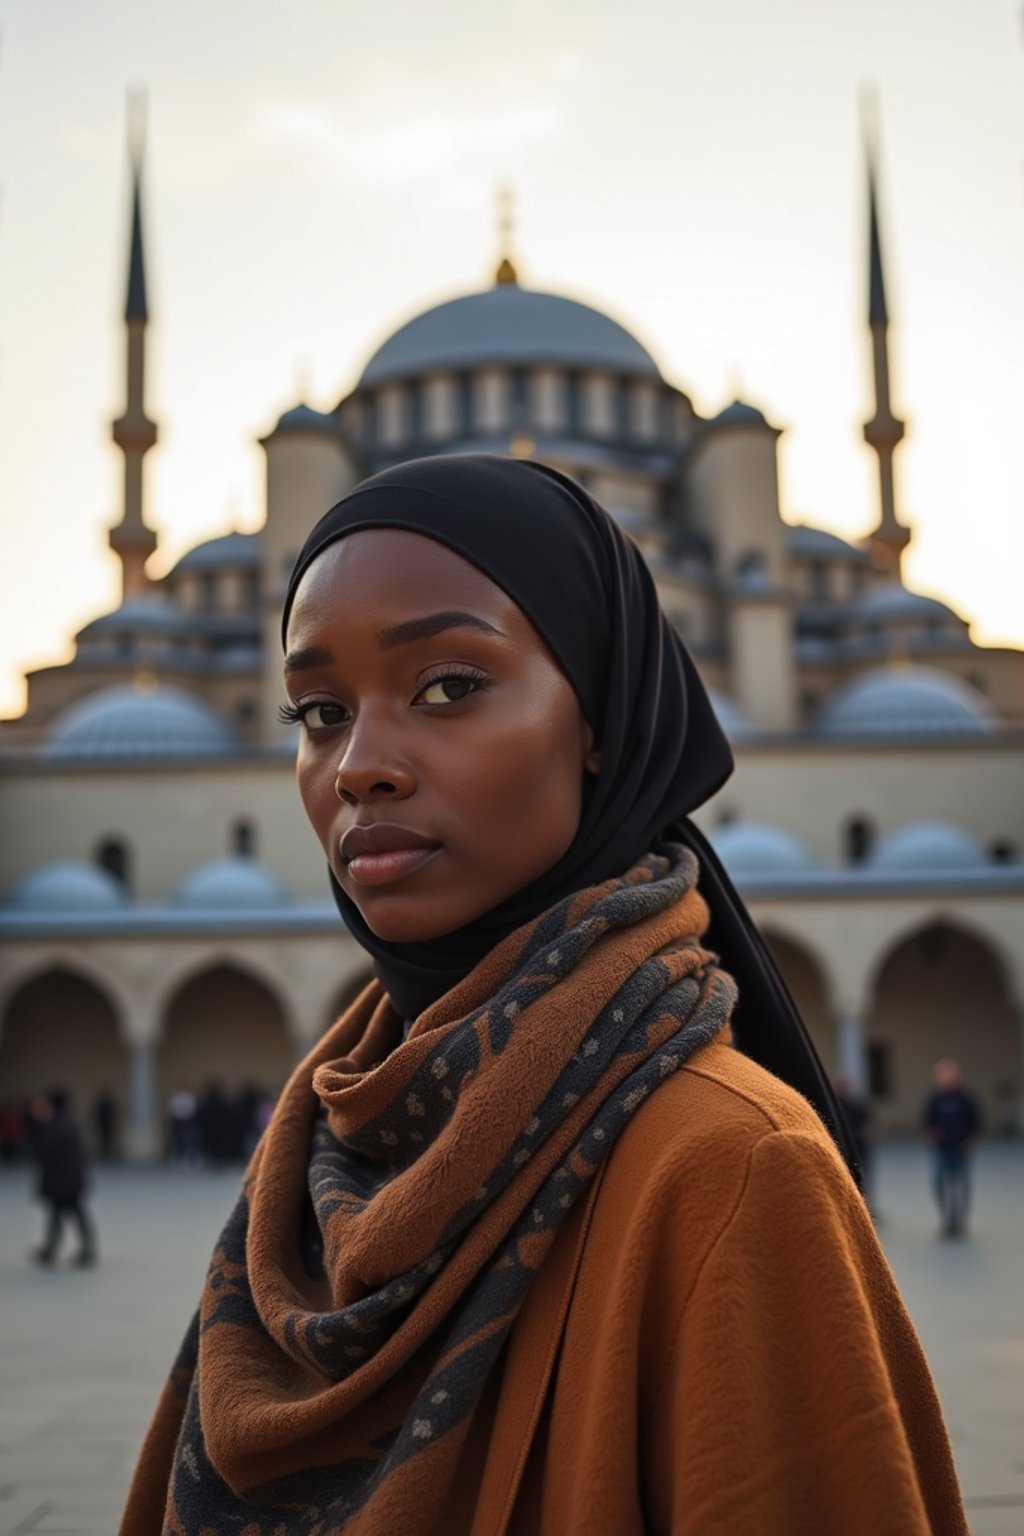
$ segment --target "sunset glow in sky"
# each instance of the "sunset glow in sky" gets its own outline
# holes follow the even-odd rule
[[[263,521],[263,461],[256,441],[299,396],[326,410],[351,388],[370,353],[398,324],[434,302],[490,284],[497,255],[494,187],[510,181],[517,191],[516,257],[522,283],[595,303],[635,332],[701,412],[714,413],[740,392],[779,426],[783,515],[856,537],[877,518],[877,470],[860,430],[872,410],[866,318],[867,230],[857,98],[868,81],[878,87],[882,137],[881,196],[896,410],[909,424],[897,461],[897,502],[915,537],[904,568],[908,584],[954,603],[982,642],[1024,644],[1024,34],[1018,0],[633,0],[389,1],[373,7],[342,0],[0,0],[0,714],[23,708],[22,672],[69,658],[73,631],[118,602],[118,568],[105,537],[119,513],[122,465],[109,428],[123,404],[123,309],[129,208],[124,119],[127,87],[148,86],[149,116],[144,212],[150,313],[147,407],[161,435],[147,462],[147,516],[162,540],[151,569],[162,573],[195,541]]]

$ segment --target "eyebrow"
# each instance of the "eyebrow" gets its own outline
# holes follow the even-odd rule
[[[444,611],[404,622],[378,631],[377,638],[382,648],[388,649],[420,640],[432,638],[447,631],[457,629],[468,629],[503,638],[502,631],[492,624],[479,616],[461,611]]]
[[[454,629],[467,629],[503,638],[501,630],[480,616],[461,611],[448,610],[406,621],[378,631],[377,638],[380,647],[387,649],[430,638]],[[286,674],[332,664],[334,657],[324,646],[312,646],[292,651],[285,659],[284,670]]]

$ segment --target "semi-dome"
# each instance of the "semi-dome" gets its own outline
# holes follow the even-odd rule
[[[224,857],[203,864],[191,872],[182,883],[173,899],[177,905],[194,909],[213,910],[260,909],[280,906],[288,897],[282,884],[266,866],[256,860],[239,857]]]
[[[991,864],[979,842],[962,828],[942,821],[920,821],[901,826],[880,839],[865,866],[878,870],[901,871],[978,870]]]
[[[127,759],[208,756],[236,751],[238,740],[226,721],[202,700],[176,687],[161,684],[148,691],[131,684],[121,684],[89,694],[61,712],[51,726],[44,750],[48,756],[59,758]]]
[[[189,627],[189,618],[165,598],[157,594],[149,594],[125,600],[117,609],[90,622],[77,634],[76,639],[90,639],[109,634],[127,632],[151,634],[175,633]]]
[[[7,898],[7,906],[21,911],[49,912],[109,910],[125,904],[125,890],[111,873],[95,865],[78,860],[61,860],[42,865],[24,876],[10,891]]]
[[[787,830],[775,825],[744,821],[735,821],[719,825],[709,836],[728,872],[736,878],[755,878],[785,874],[812,873],[820,866],[802,840]]]
[[[746,740],[755,734],[753,725],[743,708],[731,697],[714,688],[707,688],[708,696],[717,719],[728,738],[733,742]]]
[[[842,560],[859,564],[868,564],[870,559],[867,551],[860,549],[828,531],[808,525],[789,525],[786,530],[785,538],[788,551],[793,558],[820,560]]]
[[[259,565],[261,556],[260,535],[255,533],[232,532],[203,542],[190,550],[177,562],[170,575],[176,575],[184,571],[215,569],[227,567],[254,567]]]
[[[489,290],[448,301],[425,311],[399,328],[371,357],[361,376],[360,388],[430,372],[500,365],[535,364],[587,368],[639,375],[660,381],[660,370],[649,352],[629,331],[601,311],[566,297],[525,289],[512,282],[500,282]]]
[[[974,737],[992,734],[996,722],[986,698],[968,683],[939,669],[920,666],[906,666],[895,669],[873,670],[855,679],[827,702],[816,725],[819,734],[828,737],[866,736],[879,735],[895,737],[930,736]]]
[[[948,605],[937,599],[910,591],[898,582],[890,582],[871,589],[858,599],[851,611],[851,618],[864,621],[901,621],[953,623],[963,628],[966,622]]]

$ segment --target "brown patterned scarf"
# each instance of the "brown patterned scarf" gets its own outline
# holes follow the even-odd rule
[[[529,1286],[564,1221],[636,1109],[663,1079],[728,1024],[736,989],[699,942],[708,920],[692,853],[671,844],[640,861],[627,875],[571,896],[503,941],[474,971],[419,1018],[407,1038],[376,982],[364,992],[293,1075],[248,1170],[242,1193],[214,1253],[201,1302],[143,1446],[120,1536],[364,1536],[439,1530],[454,1499],[459,1463],[479,1422],[489,1378]]]

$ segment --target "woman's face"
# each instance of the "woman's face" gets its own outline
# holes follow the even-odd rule
[[[303,805],[337,879],[377,937],[394,943],[426,940],[452,932],[501,903],[552,867],[569,847],[579,824],[584,773],[598,771],[599,754],[574,692],[527,618],[502,590],[466,560],[424,535],[393,529],[367,529],[350,534],[321,553],[301,579],[289,620],[284,678],[291,703],[285,713],[301,720],[297,773]]]

